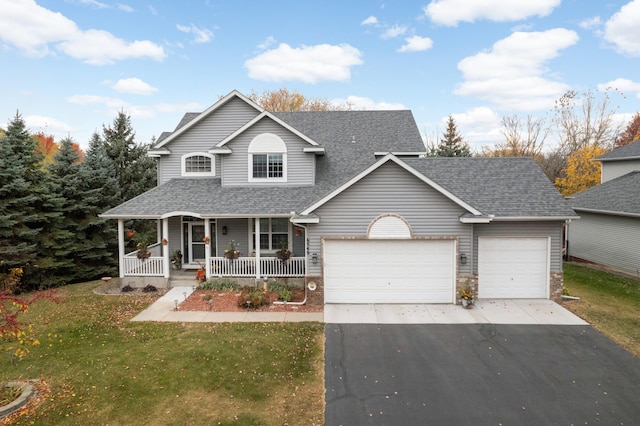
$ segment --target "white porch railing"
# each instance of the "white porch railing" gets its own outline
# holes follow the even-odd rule
[[[211,272],[212,276],[256,277],[256,264],[257,258],[253,257],[241,257],[237,259],[231,260],[221,257],[211,258]],[[304,277],[305,273],[305,257],[292,257],[285,263],[274,257],[264,257],[260,259],[260,275],[271,277]]]
[[[163,261],[164,260],[161,254],[161,244],[155,244],[148,247],[148,249],[151,253],[151,256],[145,259],[139,259],[137,256],[137,250],[126,254],[123,259],[123,264],[124,276],[164,276]]]

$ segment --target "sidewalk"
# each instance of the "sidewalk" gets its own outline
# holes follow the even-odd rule
[[[193,287],[174,287],[150,306],[131,320],[134,321],[182,322],[304,322],[308,321],[313,322],[324,322],[324,314],[320,312],[313,313],[293,312],[217,312],[195,311],[175,311],[176,303],[179,304],[187,298],[193,291]]]

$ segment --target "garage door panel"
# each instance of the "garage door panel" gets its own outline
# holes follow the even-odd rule
[[[548,274],[549,254],[547,238],[479,238],[478,259],[479,298],[547,298]]]
[[[453,297],[455,242],[450,240],[325,240],[324,259],[325,303],[452,303]]]

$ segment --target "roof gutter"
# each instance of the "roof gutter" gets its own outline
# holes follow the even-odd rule
[[[573,207],[574,210],[579,211],[590,213],[603,214],[619,216],[639,218],[640,217],[640,213],[634,213],[614,211],[604,210],[592,209],[576,207]]]

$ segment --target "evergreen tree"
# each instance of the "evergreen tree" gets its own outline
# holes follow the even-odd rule
[[[22,117],[18,113],[9,124],[6,131],[0,138],[0,272],[6,274],[12,268],[18,268],[35,261],[37,257],[36,245],[38,230],[36,226],[38,222],[38,213],[36,209],[37,200],[36,195],[32,192],[33,180],[39,172],[38,159],[34,156],[35,143],[27,131]]]
[[[104,151],[111,162],[117,177],[121,194],[121,202],[128,200],[156,186],[156,161],[147,156],[148,146],[135,143],[135,134],[131,126],[130,117],[121,111],[114,120],[111,127],[103,126]]]
[[[76,264],[83,279],[95,278],[115,273],[118,250],[117,239],[117,228],[114,221],[101,218],[98,215],[120,203],[121,196],[115,170],[111,165],[111,161],[105,151],[104,143],[98,134],[94,133],[90,141],[88,150],[85,155],[85,159],[79,170],[79,190],[82,194],[84,206],[82,212],[78,212],[79,221],[78,228],[79,234],[83,236],[84,244],[78,247],[76,257]]]
[[[443,137],[434,152],[435,156],[446,157],[471,157],[471,151],[469,146],[458,132],[455,121],[451,115],[448,118],[447,128],[443,135]]]

